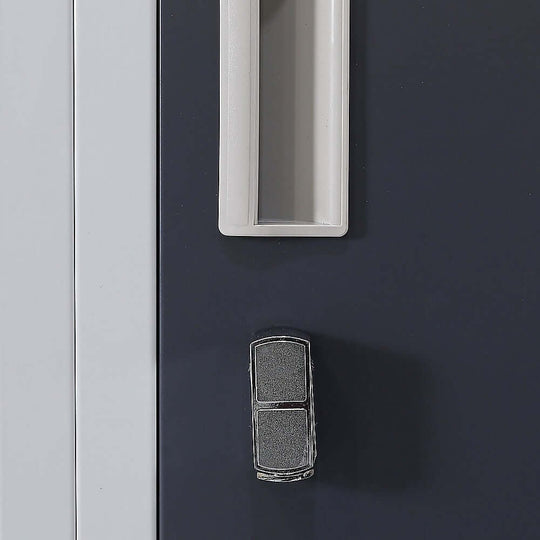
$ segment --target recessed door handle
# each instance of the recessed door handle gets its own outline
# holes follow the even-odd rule
[[[219,229],[226,236],[343,236],[348,228],[349,97],[350,0],[220,0],[220,127],[219,204]]]

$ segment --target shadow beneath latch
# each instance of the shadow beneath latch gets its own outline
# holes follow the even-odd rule
[[[348,490],[395,493],[426,484],[427,448],[430,430],[429,399],[430,377],[425,365],[419,360],[412,357],[336,339],[323,335],[311,335],[313,357],[317,446],[318,451],[314,478],[290,484],[260,482],[251,471],[251,538],[279,538],[295,540],[314,537],[319,494],[322,484]]]
[[[429,399],[430,377],[425,365],[420,360],[388,351],[369,348],[353,342],[345,342],[325,336],[312,336],[314,363],[314,378],[318,456],[316,466],[316,478],[321,482],[340,485],[353,489],[397,491],[420,485],[425,481],[427,449],[430,430],[429,415]]]

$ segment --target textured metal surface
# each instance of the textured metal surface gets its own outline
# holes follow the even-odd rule
[[[305,401],[307,396],[306,381],[306,349],[303,344],[295,342],[268,342],[256,346],[255,355],[256,397],[258,401],[266,402],[277,401]]]
[[[303,409],[293,409],[289,410],[259,410],[256,419],[256,427],[258,438],[257,454],[256,458],[258,465],[270,469],[283,470],[301,468],[308,464],[308,412]]]

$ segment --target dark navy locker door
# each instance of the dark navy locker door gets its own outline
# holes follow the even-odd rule
[[[540,69],[540,3],[524,0],[433,1],[351,0],[350,227],[345,238],[233,238],[220,235],[217,225],[218,155],[219,1],[161,0],[160,183],[159,530],[161,540],[192,539],[475,539],[539,538],[539,451],[540,311]],[[293,484],[269,484],[256,479],[252,458],[249,353],[254,331],[275,326],[295,328],[311,335],[318,454],[314,478]]]

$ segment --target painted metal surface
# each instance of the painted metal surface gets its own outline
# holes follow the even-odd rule
[[[81,540],[151,540],[156,534],[155,416],[156,324],[155,310],[156,294],[156,53],[156,3],[152,0],[77,0],[75,14],[75,127],[76,235],[77,483],[77,531]]]
[[[72,0],[26,0],[0,0],[0,376],[0,537],[4,540],[73,540],[75,527],[74,434],[72,146]]]
[[[512,538],[535,540],[540,537],[538,396],[540,335],[540,236],[538,67],[540,4],[529,0],[460,2],[351,1],[350,221],[348,234],[342,239],[225,238],[216,230],[218,173],[219,3],[163,0],[162,35],[160,446],[160,533],[162,539],[350,539],[434,538],[438,540]],[[313,479],[286,485],[258,481],[253,473],[246,344],[255,330],[277,325],[303,329],[311,336],[317,424],[317,463]]]

